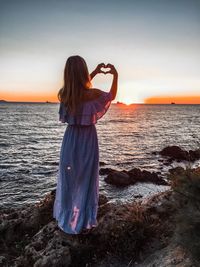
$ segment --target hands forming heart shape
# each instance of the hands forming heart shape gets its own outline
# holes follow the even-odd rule
[[[104,73],[105,74],[110,73],[111,69],[111,64],[106,64],[102,63],[100,69],[100,73]]]
[[[97,73],[98,73],[109,74],[107,73],[114,74],[116,71],[114,65],[113,65],[109,63],[107,64],[102,63],[98,64],[98,65],[96,69]]]

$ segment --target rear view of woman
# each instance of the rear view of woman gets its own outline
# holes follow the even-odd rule
[[[118,75],[114,66],[110,64],[105,65],[104,63],[99,64],[95,70],[89,76],[87,65],[84,59],[79,56],[72,56],[67,59],[64,71],[64,87],[58,92],[58,97],[60,101],[59,116],[60,122],[68,124],[64,134],[60,151],[59,172],[58,170],[57,181],[56,196],[53,211],[53,217],[57,220],[59,228],[69,234],[78,234],[98,225],[97,218],[99,191],[99,150],[97,133],[95,125],[100,118],[104,115],[110,106],[112,100],[114,100],[117,92],[117,87]],[[110,91],[108,93],[98,89],[91,88],[91,80],[97,73],[109,73],[113,75],[113,80]],[[105,67],[111,69],[105,72],[101,69]]]

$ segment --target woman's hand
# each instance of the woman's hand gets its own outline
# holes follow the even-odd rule
[[[99,63],[101,64],[98,64],[94,71],[90,74],[91,79],[92,81],[93,77],[100,73],[107,74],[111,74],[115,76],[118,76],[117,70],[115,69],[114,65],[110,64],[110,63],[106,65],[103,63]],[[105,70],[102,70],[103,67]],[[107,68],[110,70],[106,70]]]
[[[116,76],[118,75],[118,73],[114,66],[115,65],[113,65],[109,63],[109,64],[106,65],[106,68],[110,68],[110,70],[105,72],[107,73],[105,74],[109,73]]]
[[[106,72],[101,69],[102,68],[106,68],[106,65],[104,63],[100,63],[100,65],[99,63],[94,71],[95,73],[96,71],[96,74],[100,73],[104,73]]]
[[[101,68],[105,68],[105,64],[103,63],[99,63],[101,64],[98,64],[94,71],[90,74],[91,79],[92,81],[93,77],[100,73],[104,73],[105,75],[105,72],[101,70]]]

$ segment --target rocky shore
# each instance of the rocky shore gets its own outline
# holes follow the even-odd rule
[[[149,203],[144,205],[137,203],[126,205],[117,206],[110,204],[104,196],[100,194],[98,219],[99,225],[88,234],[72,235],[66,234],[58,228],[56,222],[52,218],[52,211],[55,191],[52,191],[38,204],[19,210],[2,210],[0,231],[1,235],[1,266],[33,266],[35,267],[44,266],[126,266],[130,261],[131,267],[137,261],[141,261],[143,257],[140,252],[147,253],[150,245],[152,252],[167,245],[169,237],[172,235],[171,231],[173,220],[169,219],[174,211],[170,209],[167,210],[165,206],[171,196],[171,192],[167,192],[158,196],[156,200],[151,199]],[[154,204],[159,201],[163,202],[161,206]]]
[[[138,266],[143,267],[152,266],[178,266],[183,267],[196,266],[189,250],[179,244],[176,235],[176,215],[182,200],[177,193],[170,189],[151,198],[142,203],[133,201],[131,204],[117,205],[111,203],[101,194],[99,199],[98,226],[92,230],[89,234],[71,235],[62,232],[57,226],[56,222],[52,218],[52,212],[55,190],[48,194],[39,204],[30,206],[19,210],[1,210],[0,231],[1,253],[0,262],[1,266],[13,266],[20,267],[24,266],[45,267],[50,266],[54,267],[67,266],[92,266],[97,267],[116,266]]]
[[[40,203],[17,209],[0,209],[0,266],[15,267],[74,267],[78,266],[107,267],[126,267],[130,266],[145,267],[185,267],[200,266],[200,236],[199,232],[200,218],[199,204],[200,200],[200,169],[186,169],[179,167],[171,170],[167,177],[161,179],[154,174],[136,169],[121,173],[105,168],[101,170],[106,175],[107,182],[121,186],[121,181],[127,179],[126,185],[137,181],[146,182],[149,176],[151,182],[163,181],[170,185],[169,190],[145,200],[135,200],[127,204],[115,204],[111,202],[103,195],[99,195],[98,225],[87,234],[71,235],[65,233],[58,228],[56,221],[52,218],[53,204],[55,196],[55,190],[46,195]]]

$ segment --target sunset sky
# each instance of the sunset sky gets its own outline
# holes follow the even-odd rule
[[[15,101],[57,101],[57,92],[62,85],[64,64],[67,58],[72,55],[79,55],[85,58],[90,72],[95,68],[97,64],[102,62],[114,64],[119,74],[119,87],[116,100],[128,103],[153,103],[166,102],[189,103],[200,103],[200,0],[194,0],[110,0],[92,1],[74,0],[70,1],[66,0],[0,0],[0,99]],[[110,87],[112,76],[101,74],[93,80],[93,87],[108,91]]]

